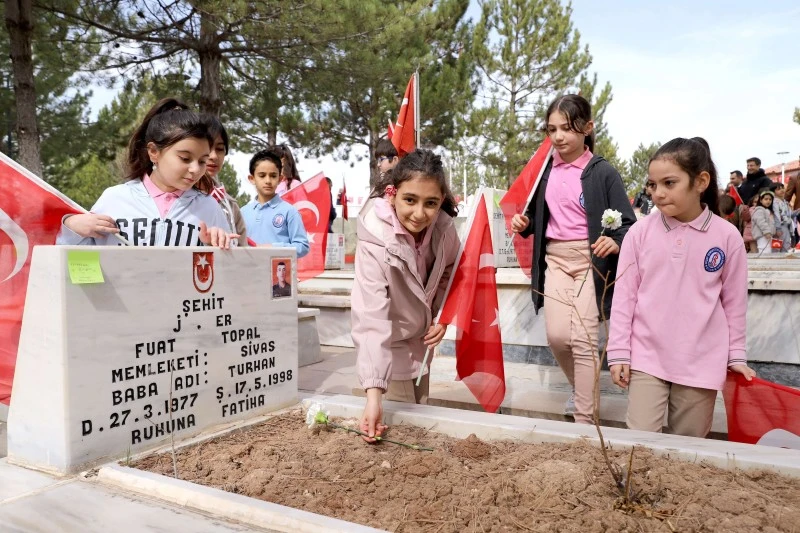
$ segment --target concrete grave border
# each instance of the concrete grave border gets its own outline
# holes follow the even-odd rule
[[[275,531],[328,532],[343,532],[366,533],[380,530],[196,484],[111,463],[100,468],[95,479],[101,484],[137,493],[227,519]],[[593,426],[582,426],[573,423],[393,402],[386,401],[384,405],[384,418],[388,424],[413,424],[458,438],[464,438],[473,433],[483,440],[508,439],[531,443],[588,441],[596,445],[598,440]],[[609,427],[603,427],[604,436],[611,449],[624,450],[634,445],[649,447],[655,454],[692,462],[702,462],[730,470],[762,469],[800,478],[800,451],[713,440],[643,432]],[[301,395],[302,402],[291,407],[235,424],[219,430],[181,441],[178,449],[205,441],[236,430],[255,425],[315,401],[322,402],[332,417],[359,418],[363,410],[363,399],[351,396]],[[170,450],[168,445],[135,455],[134,459]]]

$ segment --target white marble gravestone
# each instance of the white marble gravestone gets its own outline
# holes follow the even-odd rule
[[[215,425],[257,416],[296,403],[298,375],[297,300],[294,249],[281,248],[247,248],[225,251],[216,248],[48,247],[34,248],[8,422],[8,461],[61,475],[79,471],[103,461],[124,456],[168,442],[171,433],[178,437],[190,436]],[[71,250],[99,251],[104,283],[76,285],[70,282],[67,263]],[[273,298],[273,273],[280,259],[291,267],[292,296]]]
[[[340,233],[329,233],[327,236],[327,243],[325,269],[328,270],[338,270],[342,269],[345,261],[345,245],[344,234]]]
[[[518,267],[519,265],[513,246],[512,241],[513,236],[507,229],[503,213],[498,204],[507,191],[498,189],[493,189],[485,188],[484,193],[485,201],[490,221],[490,228],[493,244],[495,260],[495,267],[499,268],[508,267]]]

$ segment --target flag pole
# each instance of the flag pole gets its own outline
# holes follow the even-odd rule
[[[460,262],[466,242],[471,230],[477,210],[478,199],[483,197],[484,192],[484,188],[482,185],[476,195],[468,217],[464,233],[464,238],[460,240],[460,246],[454,264],[453,270],[447,284],[446,289],[441,302],[441,306],[435,318],[434,323],[438,324],[441,314],[442,308],[447,299],[455,276],[455,272]],[[427,361],[432,353],[433,347],[426,349],[426,353],[422,362],[421,371],[416,381],[416,386],[420,386],[422,375],[422,370],[425,369]]]
[[[414,117],[415,145],[418,149],[420,146],[420,103],[419,72],[417,68],[414,73]]]

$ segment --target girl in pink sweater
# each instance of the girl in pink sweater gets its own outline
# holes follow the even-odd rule
[[[715,400],[725,381],[727,369],[751,378],[756,374],[747,364],[745,339],[747,299],[747,259],[738,230],[719,216],[717,176],[706,140],[677,138],[663,145],[650,160],[647,186],[660,213],[643,219],[632,227],[622,245],[611,315],[611,327],[608,344],[608,361],[613,381],[621,387],[629,389],[627,425],[630,429],[660,432],[666,411],[669,432],[688,436],[705,437],[711,428]]]
[[[371,437],[380,436],[386,426],[382,425],[382,398],[413,403],[426,403],[428,394],[428,368],[421,365],[426,350],[437,345],[444,335],[445,326],[432,324],[439,309],[458,253],[459,241],[452,218],[456,215],[456,203],[449,189],[440,157],[428,150],[416,150],[406,156],[376,185],[358,217],[354,288],[351,297],[352,335],[357,354],[357,373],[368,400],[359,427]],[[424,375],[419,386],[414,383],[420,374]]]

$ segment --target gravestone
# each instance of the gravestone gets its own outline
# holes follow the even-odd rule
[[[78,247],[43,247],[34,248],[8,422],[8,462],[59,474],[72,473],[169,442],[170,437],[189,437],[213,426],[259,416],[296,402],[298,375],[297,303],[294,249],[283,248],[246,248],[227,251],[213,248]],[[68,269],[76,252],[97,251],[103,282],[73,284]],[[289,285],[279,286],[284,270]]]
[[[340,233],[329,233],[327,237],[327,244],[325,270],[339,270],[343,268],[345,257],[345,245],[344,234]]]
[[[504,215],[499,205],[499,203],[507,191],[498,189],[484,188],[484,196],[490,222],[490,229],[493,243],[495,262],[495,268],[512,267],[520,267],[512,244],[512,235],[506,227]]]

